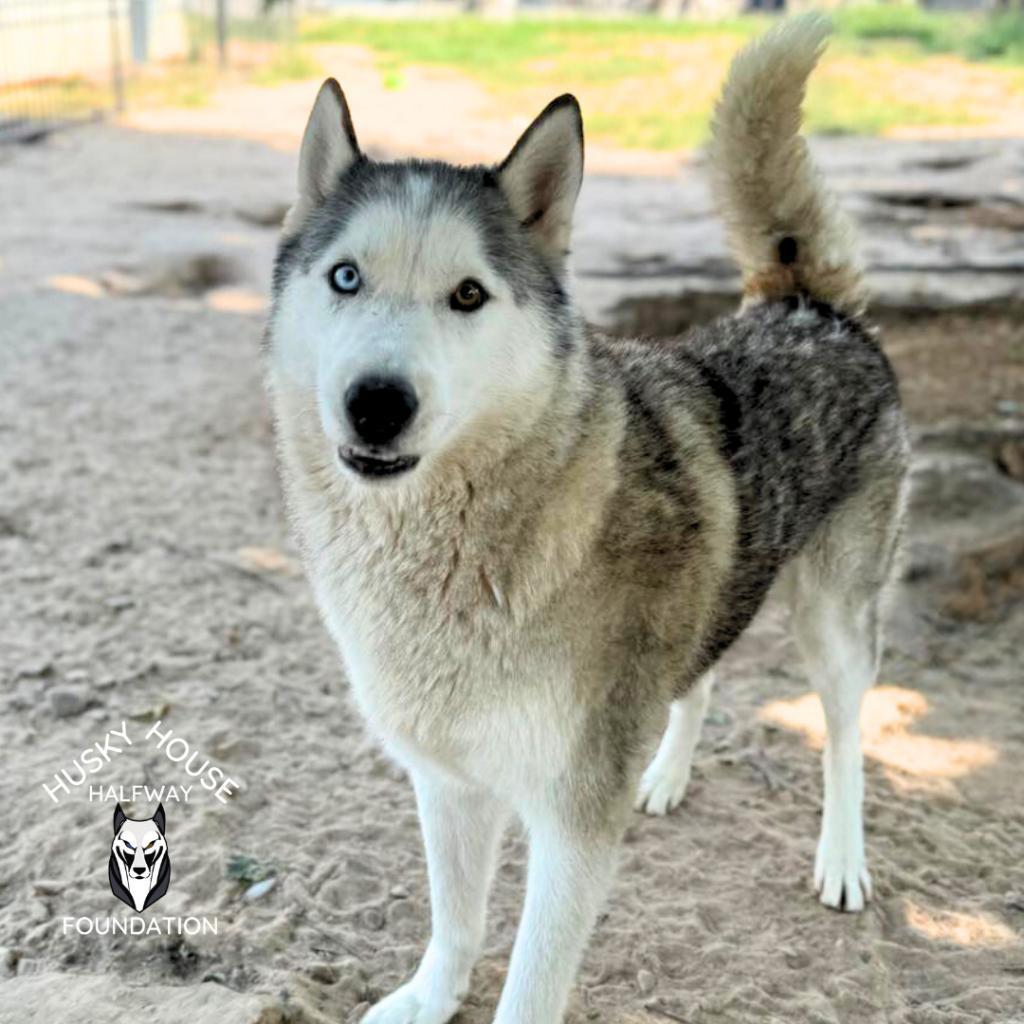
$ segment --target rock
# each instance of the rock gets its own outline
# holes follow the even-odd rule
[[[66,889],[66,883],[58,880],[38,880],[32,883],[33,895],[44,897],[60,895]]]
[[[916,430],[913,437],[915,451],[923,453],[944,452],[959,452],[993,458],[1001,445],[1008,441],[1024,442],[1024,418],[1004,419],[974,421],[951,419]]]
[[[997,466],[1008,476],[1017,482],[1024,483],[1024,441],[1014,440],[1008,440],[1001,443],[997,451],[996,460]]]
[[[42,658],[35,661],[28,662],[19,667],[15,673],[15,678],[40,678],[52,675],[53,671],[53,664],[51,660],[47,658]]]
[[[389,891],[390,896],[395,899],[405,899],[409,897],[409,891],[406,886],[399,884],[395,884]]]
[[[255,1021],[267,1003],[268,996],[235,991],[214,983],[189,986],[155,984],[147,981],[135,986],[111,975],[70,974],[45,971],[8,979],[0,989],[0,1021],[62,1021],[71,1019],[92,1024],[112,1024],[116,1021],[143,1019],[149,1024],[179,1024],[183,1020],[193,1024],[218,1024]]]
[[[11,978],[16,975],[19,961],[21,958],[21,951],[12,947],[0,946],[0,978]]]
[[[156,722],[165,718],[172,711],[172,705],[168,702],[163,703],[132,713],[129,716],[132,720],[146,722]]]
[[[57,718],[69,718],[82,714],[89,706],[89,700],[81,691],[69,689],[52,689],[47,692],[51,710]]]
[[[416,916],[417,910],[415,905],[412,901],[404,900],[400,900],[390,904],[387,909],[387,921],[389,925],[394,925],[411,919]]]
[[[243,895],[244,900],[251,902],[259,899],[271,891],[276,883],[276,878],[272,877],[254,883],[247,888]]]
[[[385,916],[379,908],[373,907],[368,907],[361,912],[360,918],[365,927],[373,931],[379,931],[384,927],[385,921]]]
[[[274,228],[279,228],[290,208],[290,204],[282,202],[269,202],[262,204],[252,204],[235,208],[234,212],[237,217],[247,223],[257,227]]]
[[[338,973],[336,969],[330,965],[326,964],[317,964],[309,969],[308,974],[311,979],[321,984],[328,985],[332,985],[338,981]]]
[[[1009,908],[1018,911],[1024,912],[1024,892],[1020,892],[1010,891],[1005,894],[1004,899],[1004,905]]]
[[[651,994],[654,990],[656,986],[656,977],[652,972],[646,969],[642,969],[638,971],[636,978],[637,987],[640,994],[646,996]]]
[[[1024,588],[1024,481],[1012,475],[1019,470],[1024,479],[1024,446],[1015,436],[1021,425],[947,424],[920,437],[920,450],[913,462],[910,507],[911,529],[904,562],[904,580],[952,619],[969,620],[989,618],[1005,609]],[[995,458],[998,453],[1007,462],[1005,467]]]
[[[796,970],[807,968],[811,963],[811,958],[805,953],[789,948],[783,950],[783,955],[786,965],[790,968]]]
[[[301,567],[295,561],[279,550],[271,548],[250,546],[241,548],[236,553],[236,558],[240,567],[251,572],[278,574],[294,577],[299,577],[302,573]]]
[[[120,267],[107,270],[100,275],[100,282],[110,295],[122,297],[161,296],[172,298],[185,298],[201,296],[216,288],[235,283],[239,278],[240,272],[234,261],[219,253],[207,252],[160,258],[148,266]]]
[[[983,519],[989,521],[1024,514],[1024,487],[1001,472],[993,460],[957,452],[938,452],[921,455],[914,460],[911,479],[910,514],[918,531],[938,526],[951,528],[964,524],[974,528]],[[985,532],[992,536],[988,525]]]

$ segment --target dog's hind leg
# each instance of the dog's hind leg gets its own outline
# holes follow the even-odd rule
[[[880,653],[880,599],[891,567],[902,500],[899,484],[874,489],[874,494],[857,495],[835,514],[792,566],[794,635],[814,687],[822,701],[827,729],[823,761],[824,789],[823,816],[814,869],[814,883],[823,904],[839,909],[859,912],[871,895],[872,885],[865,855],[862,809],[864,790],[860,713],[864,694],[875,683]]]
[[[668,723],[656,753],[642,776],[635,807],[651,815],[665,815],[680,804],[684,796],[690,779],[693,757],[709,702],[714,679],[714,672],[710,669],[691,688],[685,696],[671,702]]]
[[[417,771],[413,775],[427,860],[431,897],[432,937],[413,978],[370,1009],[362,1024],[443,1024],[456,1014],[467,991],[472,967],[477,959],[484,936],[487,897],[495,864],[497,847],[506,819],[506,809],[486,791],[467,787]]]

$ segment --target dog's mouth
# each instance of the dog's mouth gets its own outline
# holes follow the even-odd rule
[[[348,446],[343,446],[338,449],[339,460],[347,467],[361,476],[374,478],[396,476],[413,469],[419,463],[419,456],[413,455],[380,456],[367,454]]]

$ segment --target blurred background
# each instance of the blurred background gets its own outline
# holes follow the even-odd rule
[[[609,330],[662,338],[736,307],[740,286],[708,193],[702,152],[713,101],[735,50],[803,0],[631,0],[574,4],[219,0],[0,0],[0,754],[6,784],[0,854],[0,1021],[120,1021],[135,1013],[156,1024],[322,1024],[353,1021],[413,968],[429,929],[426,887],[411,789],[363,731],[302,575],[279,493],[259,355],[278,229],[293,195],[298,143],[320,81],[330,73],[345,87],[362,147],[373,156],[498,162],[551,97],[572,90],[584,107],[588,171],[573,233],[576,287],[585,315]],[[807,124],[816,161],[858,225],[881,341],[897,369],[914,436],[913,486],[904,565],[893,595],[881,681],[865,705],[868,841],[877,897],[858,921],[820,910],[810,890],[824,724],[774,601],[726,659],[697,756],[694,785],[678,815],[632,826],[619,882],[584,965],[569,1022],[748,1024],[753,1020],[847,1024],[1021,1024],[1024,950],[1024,823],[1019,768],[1024,752],[1024,19],[1020,0],[936,0],[924,3],[825,3],[836,32],[808,91]],[[64,935],[62,917],[115,913],[106,875],[112,806],[78,792],[55,808],[40,786],[110,728],[143,729],[158,719],[243,784],[227,808],[203,794],[166,810],[175,877],[161,912],[218,917],[218,936]],[[486,953],[461,1022],[491,1021],[517,919],[524,872],[523,837],[512,834],[499,871]],[[187,783],[177,768],[137,745],[99,778],[106,785]]]
[[[804,0],[632,0],[555,5],[531,0],[482,0],[459,3],[383,0],[373,3],[338,0],[3,0],[0,7],[0,132],[38,131],[42,122],[162,106],[215,107],[224,89],[246,85],[273,86],[319,76],[339,58],[338,47],[358,47],[372,56],[383,90],[408,89],[407,68],[444,68],[511,106],[570,81],[591,110],[590,137],[630,149],[666,151],[700,143],[721,71],[736,46],[765,25],[764,12],[789,13],[811,6]],[[818,3],[834,15],[836,34],[829,63],[816,82],[808,115],[812,131],[873,135],[1010,133],[1020,127],[1024,55],[1024,18],[1019,0],[928,0],[924,2]]]

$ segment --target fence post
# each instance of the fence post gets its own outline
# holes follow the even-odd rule
[[[216,27],[219,62],[221,69],[226,68],[227,64],[228,23],[227,0],[217,0],[216,7]]]
[[[124,72],[122,60],[118,5],[118,0],[108,0],[108,15],[110,27],[111,62],[111,72],[115,101],[115,108],[118,113],[122,113],[125,109],[125,91]]]

